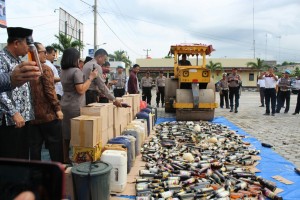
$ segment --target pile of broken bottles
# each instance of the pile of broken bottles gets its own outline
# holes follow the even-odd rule
[[[274,193],[277,187],[275,183],[258,176],[256,176],[254,172],[257,156],[260,152],[251,146],[251,144],[243,141],[244,136],[238,134],[224,125],[201,121],[197,122],[174,121],[161,123],[155,127],[156,132],[143,146],[141,150],[142,154],[142,158],[146,163],[146,168],[139,171],[139,178],[136,179],[136,200],[147,200],[166,199],[170,200],[215,199],[225,200],[230,199],[257,199],[261,200],[266,198],[279,200],[283,198]]]

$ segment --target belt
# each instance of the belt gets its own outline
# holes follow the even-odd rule
[[[224,91],[230,90],[228,89],[221,89]]]
[[[288,89],[280,89],[280,91],[291,91]]]
[[[124,89],[124,87],[117,87],[114,89]]]

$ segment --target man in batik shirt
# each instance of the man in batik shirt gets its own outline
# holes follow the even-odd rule
[[[19,158],[28,159],[29,155],[28,135],[28,129],[29,127],[28,122],[34,118],[33,108],[31,102],[29,83],[26,83],[10,91],[0,93],[0,157]],[[24,56],[28,53],[29,47],[25,39],[32,35],[32,30],[18,27],[13,28],[7,28],[8,37],[7,42],[7,46],[0,53],[0,73],[11,73],[17,65],[21,63],[19,56]]]

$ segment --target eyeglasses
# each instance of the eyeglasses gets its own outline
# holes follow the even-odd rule
[[[42,53],[47,54],[46,50],[42,50],[44,51],[38,51],[38,53]]]

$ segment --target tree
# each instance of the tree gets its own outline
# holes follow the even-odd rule
[[[123,50],[118,50],[113,52],[115,53],[113,54],[109,54],[109,58],[111,58],[115,60],[116,61],[121,61],[125,63],[126,68],[130,66],[131,64],[131,60],[130,62],[129,57],[126,56],[126,52]]]
[[[294,73],[295,76],[300,76],[300,71],[299,67],[296,67]]]
[[[77,50],[83,49],[84,45],[83,44],[80,40],[72,40],[72,38],[62,33],[59,33],[59,35],[55,35],[56,38],[58,39],[59,43],[53,43],[52,45],[53,47],[61,52],[63,52],[65,49],[73,47],[74,48],[79,49]]]
[[[208,62],[210,63],[206,65],[207,69],[209,69],[211,71],[212,77],[213,79],[214,77],[214,72],[218,70],[223,71],[223,68],[221,63],[220,62],[214,63],[211,61]]]
[[[247,63],[247,67],[251,67],[253,69],[260,71],[267,69],[269,66],[263,62],[265,61],[263,60],[262,60],[259,58],[257,58],[257,62],[249,62]]]

